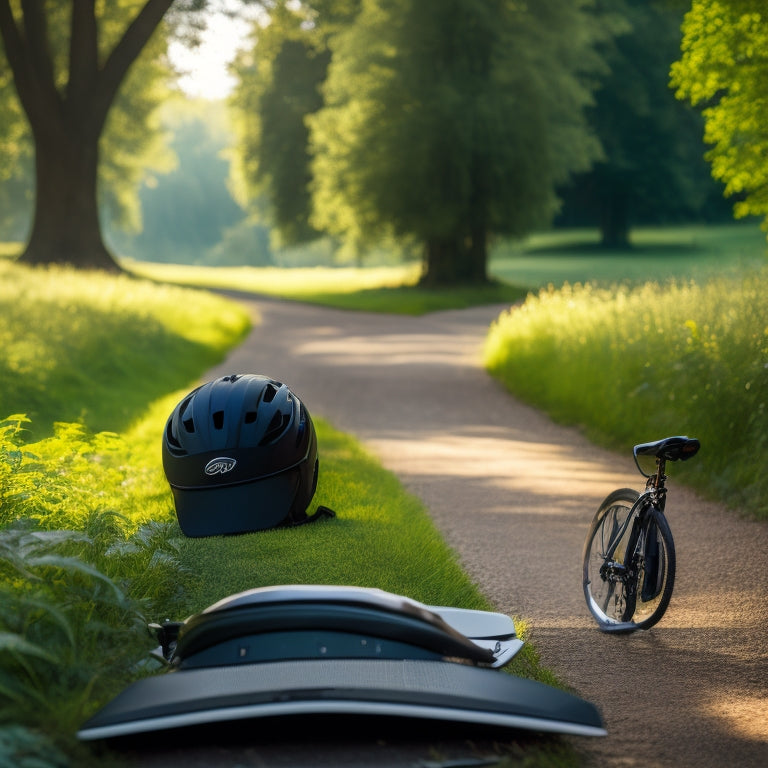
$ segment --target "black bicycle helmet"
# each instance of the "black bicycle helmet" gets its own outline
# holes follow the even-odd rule
[[[318,472],[317,441],[314,427],[307,409],[286,385],[262,375],[245,374],[225,376],[204,384],[191,392],[175,407],[166,424],[162,448],[163,467],[173,493],[179,524],[185,535],[192,537],[240,533],[307,522],[306,510],[315,492]]]

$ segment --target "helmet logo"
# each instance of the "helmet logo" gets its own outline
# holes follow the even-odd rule
[[[205,475],[214,476],[218,474],[224,474],[230,472],[235,466],[237,462],[235,459],[227,457],[217,457],[207,463],[204,469]]]

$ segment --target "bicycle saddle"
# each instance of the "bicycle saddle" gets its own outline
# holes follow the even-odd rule
[[[693,457],[698,451],[700,447],[700,443],[698,439],[685,436],[674,436],[659,440],[640,444],[634,446],[634,456],[654,456],[669,461],[686,460]]]
[[[183,622],[156,626],[166,659],[179,668],[206,667],[301,658],[390,658],[433,659],[456,658],[478,664],[495,665],[498,660],[492,646],[478,644],[459,631],[430,607],[413,600],[376,589],[332,586],[291,585],[254,589],[225,598]]]

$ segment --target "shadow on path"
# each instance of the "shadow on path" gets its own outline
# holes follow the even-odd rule
[[[488,327],[502,306],[438,313],[419,318],[340,311],[306,305],[238,296],[262,318],[248,340],[206,378],[237,372],[265,373],[290,384],[314,413],[361,440],[424,501],[441,531],[481,590],[501,611],[528,619],[544,664],[602,709],[609,732],[608,739],[577,743],[601,766],[668,766],[672,768],[764,765],[768,756],[768,570],[768,526],[744,521],[676,484],[673,470],[668,513],[678,552],[678,577],[672,604],[660,625],[646,633],[625,637],[601,635],[588,615],[581,589],[581,552],[588,525],[600,500],[616,487],[643,485],[629,454],[620,457],[591,445],[575,430],[555,425],[539,412],[516,401],[480,368],[480,349]],[[638,442],[664,436],[638,435]]]

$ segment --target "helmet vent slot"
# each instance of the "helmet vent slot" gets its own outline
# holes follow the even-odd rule
[[[290,416],[286,414],[275,413],[264,436],[259,444],[263,446],[268,444],[279,437],[282,433],[290,420]]]
[[[195,433],[195,427],[193,418],[189,418],[182,421],[183,425],[185,429],[188,433]]]
[[[178,449],[182,449],[182,446],[174,434],[172,426],[169,420],[166,430],[166,440],[173,448]]]
[[[273,401],[278,391],[278,390],[274,385],[270,383],[264,389],[262,398],[264,402],[269,403]]]
[[[244,423],[251,424],[255,422],[257,418],[257,411],[247,411],[244,418]]]
[[[224,422],[224,411],[217,411],[212,414],[212,418],[213,424],[215,429],[219,430],[223,428]]]

